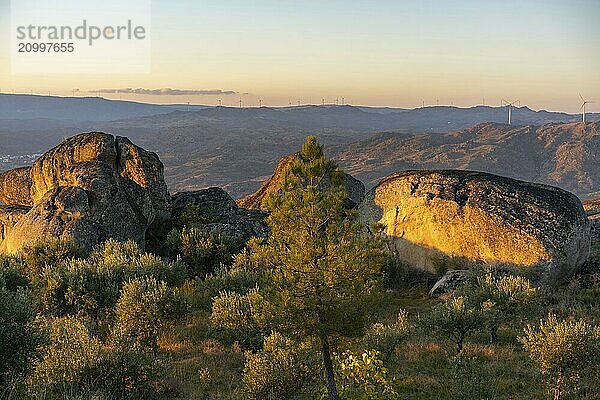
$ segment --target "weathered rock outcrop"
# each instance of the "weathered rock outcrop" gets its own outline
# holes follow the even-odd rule
[[[584,208],[587,214],[591,224],[591,238],[593,242],[600,241],[600,199],[591,200],[585,201],[583,203]]]
[[[14,205],[29,206],[33,205],[30,192],[32,184],[30,173],[30,167],[22,167],[0,173],[0,204]]]
[[[221,188],[214,187],[201,190],[177,193],[172,196],[172,203],[173,207],[172,212],[173,219],[179,219],[190,207],[194,207],[193,211],[200,218],[208,222],[214,222],[223,220],[237,214],[238,210],[238,206],[231,196]]]
[[[237,200],[237,204],[242,208],[266,211],[265,203],[268,193],[279,189],[287,169],[291,164],[299,158],[299,154],[295,153],[284,157],[280,159],[276,167],[272,176],[268,178],[256,192],[247,196]],[[345,186],[347,195],[345,202],[346,207],[353,208],[360,204],[365,194],[365,187],[363,183],[346,173]]]
[[[265,214],[258,210],[248,210],[239,208],[233,198],[221,188],[215,187],[191,192],[183,192],[172,195],[173,203],[172,220],[176,223],[189,222],[189,219],[195,219],[197,224],[202,226],[202,228],[210,232],[222,234],[234,239],[239,243],[244,243],[253,236],[266,238],[268,234],[268,228],[264,220]]]
[[[418,267],[432,269],[432,259],[441,255],[461,256],[467,259],[527,266],[539,264],[548,266],[548,270],[561,276],[572,273],[587,260],[590,249],[590,225],[579,199],[566,191],[554,187],[524,182],[485,173],[453,170],[405,171],[387,177],[368,193],[359,208],[359,212],[365,224],[382,223],[389,238],[390,249],[400,257]]]
[[[3,203],[9,206],[30,206],[30,209],[5,207],[0,210],[0,253],[14,253],[26,245],[47,237],[69,238],[89,248],[109,238],[120,240],[135,240],[143,246],[148,229],[169,219],[171,210],[170,199],[163,175],[163,166],[156,154],[148,152],[134,145],[126,138],[95,132],[81,134],[68,139],[36,160],[30,169],[13,170],[3,174],[2,195]],[[29,189],[29,202],[25,192],[26,185]]]
[[[9,233],[7,227],[11,227],[15,225],[20,219],[30,211],[31,207],[23,206],[8,206],[0,205],[0,245],[6,239],[6,235]]]

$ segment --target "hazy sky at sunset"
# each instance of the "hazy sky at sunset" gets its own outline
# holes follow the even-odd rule
[[[579,92],[598,103],[590,104],[589,111],[600,111],[600,1],[596,0],[413,1],[383,0],[353,1],[330,0],[324,1],[247,0],[193,1],[156,0],[152,2],[152,68],[149,74],[129,75],[69,74],[65,65],[65,74],[31,75],[11,74],[8,44],[10,29],[10,0],[0,0],[0,89],[4,92],[48,93],[68,95],[74,87],[84,92],[105,88],[135,88],[220,89],[241,92],[245,104],[254,105],[260,97],[266,105],[281,105],[299,101],[317,103],[343,97],[352,104],[410,107],[437,103],[465,106],[482,103],[484,96],[487,104],[498,105],[501,98],[519,99],[531,107],[575,112],[579,109]],[[240,96],[160,96],[108,94],[104,97],[163,102],[186,102],[215,104],[220,97],[224,104],[237,104]]]

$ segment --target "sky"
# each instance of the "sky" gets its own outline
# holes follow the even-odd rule
[[[199,1],[152,0],[151,63],[149,72],[128,74],[104,73],[69,73],[65,64],[64,73],[32,74],[15,73],[11,70],[10,29],[10,0],[0,0],[0,92],[72,95],[74,87],[80,90],[75,95],[92,95],[101,89],[141,88],[137,93],[100,93],[103,97],[165,103],[217,104],[220,99],[224,105],[238,105],[241,98],[245,106],[272,105],[333,103],[337,99],[353,104],[413,108],[423,104],[469,106],[478,104],[499,105],[502,99],[517,100],[531,108],[577,112],[581,103],[579,92],[587,99],[598,101],[587,106],[588,111],[600,112],[600,0],[452,1],[442,0],[400,1],[396,0],[340,1],[239,0]],[[182,95],[169,90],[159,94],[149,91],[163,88],[183,90]],[[202,94],[204,90],[230,91],[234,94]]]

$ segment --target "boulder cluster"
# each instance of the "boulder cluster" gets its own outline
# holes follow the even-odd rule
[[[0,254],[18,252],[25,246],[45,238],[69,238],[89,249],[109,238],[137,241],[143,247],[149,238],[163,238],[166,230],[193,212],[207,230],[244,241],[253,236],[266,237],[268,233],[264,220],[266,209],[265,200],[268,193],[279,188],[287,167],[299,157],[295,154],[282,158],[271,177],[254,193],[236,201],[221,188],[212,188],[169,195],[163,176],[163,165],[157,155],[135,145],[126,138],[95,132],[71,137],[36,160],[31,167],[13,169],[0,174]],[[347,207],[356,208],[362,221],[369,230],[378,225],[386,235],[390,251],[416,267],[432,270],[434,261],[442,257],[457,257],[478,262],[497,263],[519,266],[543,265],[557,274],[572,274],[588,259],[592,235],[598,235],[597,223],[600,207],[586,203],[586,210],[575,195],[554,187],[530,183],[479,172],[452,170],[402,171],[388,176],[366,194],[364,184],[346,174]]]

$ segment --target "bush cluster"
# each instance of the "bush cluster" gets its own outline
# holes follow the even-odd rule
[[[278,333],[274,333],[264,339],[264,348],[258,352],[246,352],[243,380],[247,397],[252,400],[277,399],[308,399],[316,393],[320,375],[320,371],[318,367],[318,357],[308,344],[295,342]]]
[[[187,267],[187,273],[190,278],[199,277],[203,278],[207,275],[212,273],[222,265],[231,266],[234,250],[237,246],[234,241],[224,236],[208,232],[201,228],[193,227],[192,228],[184,227],[181,231],[175,229],[170,232],[167,238],[167,244],[170,249],[171,255],[180,254]]]
[[[185,267],[181,261],[168,262],[155,255],[141,251],[135,242],[120,243],[110,239],[93,252],[86,258],[74,258],[65,260],[57,266],[49,267],[44,267],[40,273],[32,279],[34,290],[40,300],[40,311],[49,316],[63,316],[69,314],[81,315],[96,320],[103,319],[107,313],[112,313],[120,294],[122,286],[128,281],[135,278],[151,276],[174,286],[181,284],[185,278]]]
[[[41,342],[42,338],[40,330],[35,326],[35,299],[23,279],[22,260],[0,257],[0,387],[7,387],[13,384],[20,376],[24,376],[30,369],[32,361],[36,359],[38,346]]]
[[[0,393],[15,398],[37,398],[52,399],[93,397],[101,399],[118,399],[163,398],[170,386],[163,383],[168,363],[159,353],[157,342],[161,331],[166,325],[184,315],[187,309],[186,298],[179,289],[186,277],[186,268],[181,260],[169,261],[143,251],[133,242],[122,243],[109,240],[87,255],[72,243],[52,240],[42,242],[24,249],[22,256],[0,257]]]
[[[558,399],[566,395],[576,395],[580,398],[586,398],[587,394],[579,385],[583,380],[587,380],[589,384],[594,386],[596,390],[600,389],[598,382],[600,375],[600,326],[595,326],[581,320],[577,321],[560,320],[551,314],[544,320],[540,321],[538,326],[528,325],[519,339],[532,360],[536,364],[546,381],[548,390],[554,399]],[[589,386],[588,391],[593,390]]]

